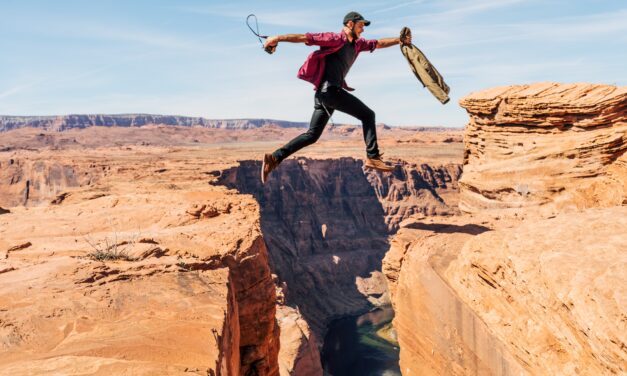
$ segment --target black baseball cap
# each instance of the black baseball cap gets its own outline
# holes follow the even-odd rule
[[[343,24],[346,25],[348,21],[354,21],[352,22],[362,21],[365,23],[365,27],[370,25],[370,21],[364,19],[364,18],[361,14],[357,12],[351,11],[344,17]]]

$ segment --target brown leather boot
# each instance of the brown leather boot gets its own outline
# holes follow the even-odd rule
[[[371,158],[367,158],[365,164],[364,164],[366,168],[370,168],[385,172],[389,172],[394,170],[394,167],[392,166],[387,165],[381,158],[382,154],[379,155],[379,156]]]
[[[261,173],[261,178],[262,184],[266,184],[265,183],[270,172],[276,168],[279,164],[279,160],[278,162],[275,157],[271,154],[265,154],[263,159]]]

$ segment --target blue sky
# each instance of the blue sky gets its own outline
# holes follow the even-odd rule
[[[263,35],[340,30],[344,13],[356,9],[372,22],[363,36],[369,39],[397,36],[401,26],[410,26],[415,42],[438,68],[451,88],[451,102],[443,106],[415,79],[397,46],[361,54],[347,77],[348,84],[357,89],[354,93],[377,113],[377,121],[393,125],[464,126],[467,116],[457,103],[460,98],[473,91],[495,86],[543,81],[627,84],[627,5],[625,1],[528,0],[348,1],[230,1],[27,1],[0,0],[0,115],[49,115],[79,113],[146,113],[200,116],[211,118],[269,118],[308,122],[313,108],[313,90],[310,84],[295,77],[298,69],[313,48],[300,44],[282,43],[274,55],[267,55],[245,25],[245,18],[250,13],[257,14]],[[335,122],[358,123],[352,117],[334,114]]]

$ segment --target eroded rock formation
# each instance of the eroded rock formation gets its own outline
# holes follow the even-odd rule
[[[460,204],[462,210],[475,212],[487,209],[514,208],[548,204],[558,210],[570,207],[580,208],[627,204],[627,178],[625,174],[627,143],[627,88],[605,85],[540,83],[540,84],[500,87],[471,94],[460,101],[471,117],[465,135],[465,155]]]
[[[24,159],[16,157],[8,160],[0,160],[0,179],[5,183],[0,185],[0,203],[6,206],[35,206],[56,200],[58,195],[62,195],[72,188],[93,184],[102,177],[112,173],[110,165],[94,161],[90,163],[81,163],[85,161],[65,161],[65,163],[59,163],[55,161]]]
[[[169,167],[159,174],[153,173],[155,156],[161,152],[141,156],[126,154],[109,161],[98,152],[82,152],[84,163],[124,164],[127,168],[119,169],[92,185],[68,189],[57,203],[29,207],[15,206],[0,219],[0,374],[15,375],[50,373],[91,375],[100,374],[127,374],[278,375],[279,334],[275,311],[275,285],[270,272],[266,247],[259,226],[259,207],[254,200],[227,192],[223,187],[209,186],[203,179],[206,159],[192,157],[164,162]],[[48,155],[51,164],[67,157]]]
[[[536,84],[486,90],[469,96],[460,101],[472,115],[465,136],[466,151],[464,169],[460,185],[460,207],[469,213],[460,216],[405,220],[393,241],[383,264],[396,314],[394,321],[401,349],[401,369],[404,375],[525,375],[613,375],[627,372],[626,330],[627,294],[627,205],[625,201],[627,166],[625,162],[627,89],[601,85]]]
[[[408,220],[394,238],[390,250],[384,260],[383,270],[388,280],[395,316],[393,323],[396,330],[400,349],[400,367],[403,375],[464,375],[487,374],[518,375],[521,368],[497,341],[492,340],[490,331],[476,314],[466,307],[449,287],[446,279],[441,276],[450,261],[468,238],[488,230],[485,226],[455,218],[445,222],[429,219],[418,221]]]
[[[463,300],[491,330],[495,338],[505,345],[512,356],[532,374],[562,375],[566,374],[607,375],[627,372],[626,332],[627,262],[627,207],[618,206],[610,208],[588,209],[576,214],[560,214],[554,218],[525,222],[510,229],[499,229],[470,239],[460,250],[460,254],[449,266],[446,277],[456,292]],[[550,229],[551,236],[537,236],[543,229]]]
[[[385,222],[390,232],[395,232],[403,220],[415,215],[433,216],[458,214],[458,181],[461,175],[462,169],[460,163],[453,163],[441,165],[407,163],[399,160],[398,166],[390,175],[384,174],[378,174],[371,171],[367,171],[367,178],[372,186],[385,214]]]
[[[112,129],[109,136],[103,128],[37,135],[30,129],[6,133],[24,143],[17,147],[3,139],[8,148],[0,150],[0,204],[5,209],[0,217],[0,332],[6,340],[0,343],[0,374],[16,375],[49,372],[68,374],[167,373],[171,374],[318,375],[321,371],[318,349],[327,322],[338,316],[357,313],[389,302],[380,262],[399,223],[411,216],[454,215],[460,167],[439,152],[436,164],[424,159],[441,135],[429,134],[424,150],[411,146],[412,158],[402,161],[392,174],[363,173],[361,160],[348,158],[318,160],[302,158],[286,161],[264,188],[259,182],[259,163],[248,161],[237,165],[236,158],[250,159],[259,152],[248,148],[236,149],[235,156],[223,152],[223,145],[192,147],[162,147],[134,144],[136,140],[154,140],[176,130],[146,127],[130,133]],[[102,145],[83,143],[97,134]],[[362,154],[362,139],[354,137],[359,143],[355,150]],[[281,286],[277,308],[275,287]],[[341,148],[341,155],[354,153]],[[284,302],[281,287],[289,299]]]
[[[319,342],[315,337],[308,324],[297,309],[286,305],[280,304],[277,308],[277,318],[280,328],[280,339],[281,347],[279,355],[279,365],[280,375],[285,376],[318,376],[323,374],[318,347]]]

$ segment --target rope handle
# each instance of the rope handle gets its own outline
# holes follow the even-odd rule
[[[263,49],[269,54],[271,54],[275,52],[277,46],[267,46],[266,48],[262,39],[267,39],[268,37],[269,36],[259,34],[259,28],[257,18],[255,14],[249,14],[246,20],[246,23],[248,27],[254,35],[258,37],[259,41],[261,44]],[[250,22],[250,18],[254,16],[254,19],[256,31],[251,27]]]

